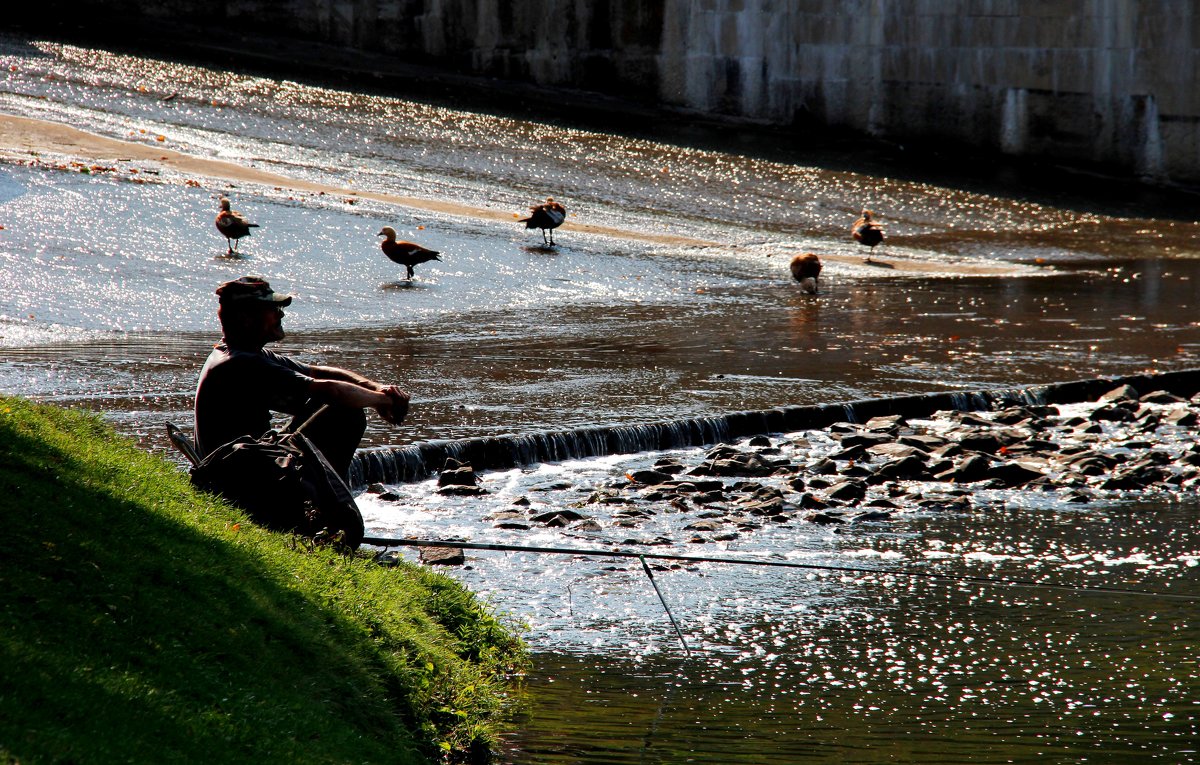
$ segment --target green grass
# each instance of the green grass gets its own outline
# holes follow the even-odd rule
[[[365,557],[307,548],[290,537],[260,530],[227,503],[194,491],[178,467],[116,435],[97,416],[0,396],[0,763],[196,762],[301,763],[471,761],[492,745],[508,685],[527,660],[522,645],[498,619],[453,579],[410,565],[385,570]]]

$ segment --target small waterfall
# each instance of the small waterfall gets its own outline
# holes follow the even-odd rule
[[[833,404],[741,411],[722,415],[654,423],[588,427],[550,432],[417,442],[406,446],[361,450],[351,465],[351,484],[359,490],[372,483],[401,483],[425,480],[441,470],[449,458],[472,465],[476,470],[501,470],[546,462],[684,448],[731,442],[751,436],[825,428],[837,422],[864,423],[873,417],[895,415],[919,419],[943,410],[976,411],[1021,404],[1038,405],[1092,401],[1113,388],[1128,384],[1141,393],[1163,389],[1184,397],[1200,392],[1200,368],[1171,372],[1111,378],[1099,378],[1019,388],[943,392],[860,400]]]

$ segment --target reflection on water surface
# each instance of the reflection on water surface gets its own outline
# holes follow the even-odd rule
[[[1112,217],[1081,201],[941,185],[846,169],[846,160],[796,145],[793,161],[653,141],[48,42],[3,40],[4,112],[80,124],[102,134],[265,169],[336,188],[402,194],[516,213],[550,193],[572,212],[553,252],[538,250],[520,226],[351,198],[175,176],[147,164],[118,162],[105,173],[54,170],[55,156],[0,164],[0,391],[101,411],[121,430],[164,452],[163,420],[188,421],[195,374],[216,337],[214,285],[248,271],[261,273],[296,295],[281,351],[406,384],[415,393],[412,420],[401,432],[371,422],[370,444],[656,420],[923,391],[1006,386],[1195,366],[1200,347],[1196,311],[1200,272],[1195,221],[1159,219],[1147,208]],[[482,553],[459,576],[528,625],[538,660],[510,741],[516,762],[963,762],[1196,761],[1198,707],[1195,605],[1147,598],[941,583],[881,574],[827,575],[702,564],[655,574],[696,655],[686,663],[641,567],[621,562]],[[967,512],[915,512],[896,524],[841,534],[806,523],[762,529],[740,552],[846,562],[877,570],[935,566],[973,575],[1106,583],[1196,593],[1196,498],[1132,497],[1083,509],[1002,499]],[[590,492],[623,471],[623,462],[601,460],[487,477],[498,489],[487,503],[448,508],[428,486],[415,486],[401,517],[384,518],[366,498],[377,528],[471,538],[496,501],[561,481]],[[382,224],[444,253],[409,286],[376,247]],[[875,257],[893,265],[923,262],[921,270],[865,266],[846,229],[865,204],[886,222],[890,239]],[[211,224],[221,192],[262,224],[233,262]],[[787,259],[807,250],[826,258],[821,296],[801,296],[787,276]],[[693,247],[572,231],[571,222],[711,242]],[[585,498],[547,490],[541,502],[565,504]],[[527,545],[561,538],[521,535]]]

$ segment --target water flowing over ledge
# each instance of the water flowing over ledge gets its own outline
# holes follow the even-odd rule
[[[597,426],[530,434],[424,441],[405,446],[363,450],[356,455],[351,467],[351,483],[356,490],[376,482],[392,484],[424,480],[439,472],[450,458],[470,465],[477,471],[506,469],[539,463],[710,445],[753,436],[823,428],[838,422],[864,423],[874,417],[896,415],[912,418],[926,417],[943,410],[973,411],[993,409],[997,404],[1060,404],[1090,401],[1115,388],[1128,384],[1141,395],[1158,389],[1189,397],[1200,390],[1200,368],[1161,373],[1097,378],[1023,387],[945,392],[868,399],[820,405],[792,406],[646,424]]]

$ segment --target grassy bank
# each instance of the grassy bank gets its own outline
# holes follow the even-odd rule
[[[525,661],[519,642],[458,583],[414,566],[385,570],[366,559],[307,549],[285,536],[262,531],[224,503],[194,492],[178,468],[116,436],[98,417],[0,396],[0,762],[256,762],[417,762],[471,759],[487,748],[509,675]]]

